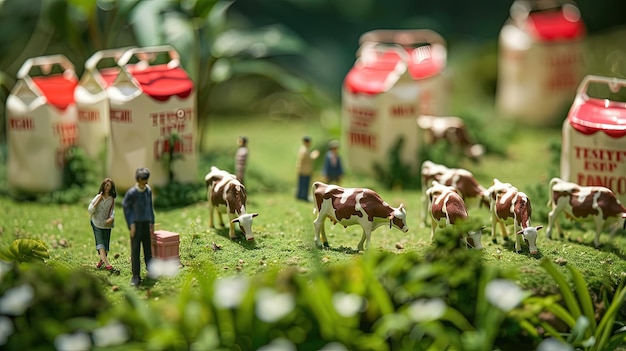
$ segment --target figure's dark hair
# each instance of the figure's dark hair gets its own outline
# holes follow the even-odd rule
[[[109,182],[111,183],[110,195],[112,198],[116,198],[117,194],[116,193],[116,189],[114,181],[110,178],[105,178],[101,184],[99,189],[99,193],[103,193],[104,192],[104,188],[106,183]]]
[[[136,171],[135,179],[137,180],[142,179],[149,179],[150,175],[150,171],[148,168],[144,167],[140,168],[139,167]]]

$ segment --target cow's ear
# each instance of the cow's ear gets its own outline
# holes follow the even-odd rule
[[[523,234],[524,232],[523,228],[522,230],[520,230],[516,233],[519,234]]]
[[[400,210],[404,209],[404,205],[401,203],[398,208],[398,210]]]
[[[239,218],[234,218],[236,219],[231,220],[231,223],[238,223],[239,222]]]
[[[252,217],[254,217],[258,216],[258,213],[252,213]]]
[[[393,221],[394,216],[392,215],[390,216],[389,217],[389,224],[390,222],[389,228],[392,229]]]
[[[537,225],[535,229],[538,230],[542,229],[544,227],[541,225],[538,226]]]

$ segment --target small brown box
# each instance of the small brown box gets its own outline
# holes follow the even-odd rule
[[[164,259],[175,259],[179,260],[179,234],[173,232],[162,230],[156,230],[152,239],[152,249],[153,257]]]

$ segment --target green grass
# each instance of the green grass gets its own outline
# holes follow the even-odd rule
[[[359,226],[344,228],[326,223],[331,250],[319,250],[313,246],[313,205],[295,200],[295,156],[302,134],[311,134],[319,148],[332,136],[324,135],[318,120],[267,120],[260,117],[233,120],[214,120],[211,124],[205,147],[206,158],[198,172],[199,182],[212,164],[231,171],[236,137],[245,133],[250,139],[248,210],[259,213],[253,224],[255,239],[252,243],[244,240],[230,241],[227,229],[220,228],[213,230],[208,228],[208,209],[205,201],[185,207],[156,213],[157,228],[180,233],[180,256],[183,268],[180,276],[145,282],[140,291],[151,298],[158,298],[177,293],[186,276],[202,274],[220,276],[255,273],[277,269],[294,268],[304,274],[318,267],[347,263],[362,254],[355,250],[362,233]],[[0,216],[0,243],[6,245],[18,238],[42,239],[50,249],[50,264],[86,269],[102,278],[103,287],[113,302],[123,297],[116,287],[129,285],[130,275],[129,239],[119,199],[116,206],[117,226],[113,229],[110,255],[112,264],[116,269],[114,273],[95,269],[97,257],[86,207],[96,189],[90,189],[82,202],[69,205],[46,205],[35,202],[18,202],[6,197],[0,198],[3,210]],[[484,250],[479,253],[487,263],[518,272],[519,284],[540,293],[557,292],[555,285],[539,266],[541,256],[552,260],[563,259],[580,270],[594,290],[608,284],[615,285],[626,270],[625,252],[626,238],[618,235],[612,243],[608,243],[608,233],[600,238],[605,245],[600,249],[593,248],[591,225],[575,226],[564,240],[547,240],[544,228],[538,240],[539,255],[531,257],[525,244],[521,254],[514,253],[512,240],[503,244],[499,237],[498,244],[491,243],[488,211],[484,208],[471,207],[470,216],[479,219],[487,228],[483,237]],[[552,167],[548,149],[550,143],[561,138],[558,130],[533,131],[520,129],[508,145],[508,157],[487,156],[478,165],[465,165],[475,173],[482,184],[488,186],[495,177],[524,189],[542,182],[547,192],[548,170]],[[402,203],[407,207],[410,231],[406,234],[383,226],[372,233],[371,249],[406,254],[422,255],[429,244],[429,228],[420,226],[421,193],[417,190],[385,190],[372,179],[349,173],[343,185],[351,187],[365,186],[377,190],[392,207]],[[532,203],[535,208],[545,207],[545,201]],[[535,219],[534,225],[547,224]]]

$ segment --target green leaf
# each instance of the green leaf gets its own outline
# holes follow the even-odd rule
[[[595,314],[592,299],[589,293],[588,287],[584,278],[580,272],[572,266],[567,266],[572,276],[579,302],[585,315],[587,320],[590,324],[591,328],[587,330],[586,337],[590,337],[592,333],[596,327]]]
[[[556,267],[552,263],[548,258],[544,258],[540,264],[553,278],[557,284],[561,293],[563,297],[568,310],[572,317],[576,320],[581,314],[581,310],[580,306],[571,289],[564,275],[558,271]]]
[[[581,341],[585,336],[589,330],[590,321],[586,317],[581,315],[577,320],[574,326],[571,330],[570,334],[566,340],[571,344],[577,343]]]
[[[278,25],[247,30],[239,29],[233,29],[222,32],[216,39],[212,47],[212,54],[216,57],[233,57],[246,56],[254,58],[259,58],[277,55],[292,54],[300,54],[306,46],[304,42],[294,34],[289,33],[286,28]]]
[[[618,313],[626,298],[626,290],[624,286],[625,281],[623,280],[617,290],[610,305],[608,307],[606,312],[600,321],[595,332],[595,336],[597,340],[597,350],[604,350],[604,345],[608,343],[609,337],[612,331],[613,325],[616,317]]]
[[[18,239],[13,241],[9,247],[2,250],[0,250],[0,259],[9,262],[21,262],[43,261],[49,258],[49,254],[48,249],[43,241],[31,239]]]

